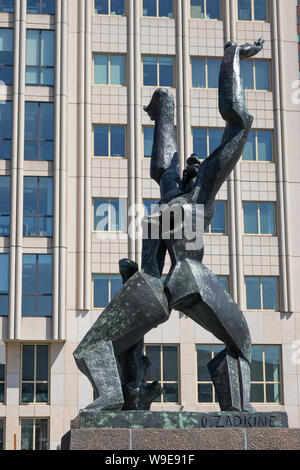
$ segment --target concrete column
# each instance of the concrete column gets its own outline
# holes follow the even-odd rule
[[[190,149],[191,145],[191,123],[190,110],[191,102],[190,98],[191,78],[190,70],[191,68],[190,60],[189,37],[189,2],[183,0],[182,5],[182,23],[183,47],[182,45],[183,51],[182,55],[183,57],[183,95],[184,117],[184,137],[185,141],[184,146],[184,156],[185,160],[189,157],[191,153]]]
[[[176,37],[176,90],[177,94],[176,99],[176,114],[177,144],[178,146],[179,158],[180,173],[181,175],[184,168],[184,157],[185,153],[184,138],[184,94],[183,85],[184,81],[183,76],[184,75],[183,70],[183,37],[182,0],[177,0],[175,5]]]

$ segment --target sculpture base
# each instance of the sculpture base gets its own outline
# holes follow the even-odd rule
[[[114,411],[89,412],[81,411],[78,417],[71,424],[71,429],[62,439],[62,449],[77,450],[201,450],[288,449],[300,449],[300,429],[288,429],[288,423],[287,414],[283,412],[266,413],[222,412],[205,413],[189,412]]]

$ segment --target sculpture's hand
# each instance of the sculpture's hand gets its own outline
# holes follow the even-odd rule
[[[244,59],[252,57],[259,53],[263,48],[265,41],[263,38],[259,38],[258,41],[253,44],[251,44],[247,43],[241,46],[240,47],[240,59]]]

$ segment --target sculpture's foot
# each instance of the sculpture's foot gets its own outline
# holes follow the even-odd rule
[[[110,404],[108,400],[103,401],[102,397],[100,397],[80,411],[81,413],[84,412],[99,412],[105,410],[122,410],[123,404],[123,400],[120,400],[120,403],[116,403],[116,401],[112,401]]]
[[[166,89],[163,88],[159,88],[154,92],[151,100],[148,106],[144,106],[144,110],[149,116],[151,120],[157,120],[159,113],[159,111],[166,108],[166,107],[170,107],[174,108],[174,98],[172,94]]]
[[[247,404],[249,405],[243,407],[242,411],[245,412],[255,413],[256,411],[256,410],[251,404]]]

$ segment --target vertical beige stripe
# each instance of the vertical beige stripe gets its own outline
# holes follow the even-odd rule
[[[184,157],[185,153],[184,140],[184,94],[183,85],[184,81],[183,76],[183,43],[182,4],[182,0],[177,0],[175,3],[176,8],[175,12],[176,30],[176,99],[176,109],[177,141],[179,156],[179,160],[180,173],[181,175],[184,167]]]
[[[190,56],[189,33],[190,30],[189,25],[190,22],[189,17],[189,2],[183,0],[182,5],[182,16],[183,54],[182,52],[183,60],[183,92],[184,126],[184,138],[185,142],[184,147],[184,157],[185,161],[190,155],[191,141],[191,119],[190,114],[191,100],[190,96],[191,90],[191,69]]]

